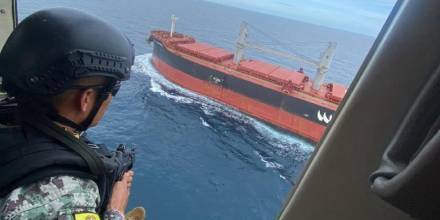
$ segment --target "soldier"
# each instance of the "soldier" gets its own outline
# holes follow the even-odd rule
[[[3,89],[16,100],[17,105],[14,118],[7,117],[6,126],[0,126],[0,174],[0,219],[123,219],[133,177],[133,172],[129,170],[133,161],[132,154],[127,154],[124,149],[112,152],[101,145],[92,144],[82,133],[87,129],[98,124],[111,101],[118,91],[121,81],[128,79],[134,59],[134,47],[127,38],[112,26],[90,15],[76,10],[61,8],[55,8],[37,12],[24,19],[9,37],[0,54],[0,74],[3,78]]]

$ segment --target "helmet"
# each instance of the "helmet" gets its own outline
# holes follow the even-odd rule
[[[34,95],[38,96],[57,95],[69,88],[76,79],[92,76],[100,76],[109,77],[117,81],[129,79],[130,70],[134,60],[134,51],[133,44],[117,29],[95,17],[77,10],[64,8],[54,8],[39,11],[29,16],[21,22],[9,37],[0,54],[0,74],[3,78],[3,89],[12,96],[19,95]]]
[[[100,107],[111,91],[115,95],[120,81],[129,79],[131,67],[134,61],[134,51],[133,44],[120,32],[110,25],[93,16],[76,10],[64,8],[54,8],[36,12],[22,21],[8,38],[0,54],[0,76],[3,77],[2,88],[11,96],[15,96],[24,115],[33,113],[34,109],[53,120],[71,127],[79,131],[84,131],[90,126]],[[106,85],[99,90],[98,97],[90,113],[84,121],[78,124],[58,114],[47,101],[48,97],[60,94],[67,89],[74,89],[77,85],[72,84],[78,79],[92,76],[101,76],[110,78]]]

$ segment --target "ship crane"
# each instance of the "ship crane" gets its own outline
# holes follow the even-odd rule
[[[172,15],[171,18],[171,23],[170,34],[170,38],[172,38],[175,31],[176,21],[179,19],[174,15]]]
[[[247,23],[242,21],[239,37],[236,43],[236,50],[234,54],[234,63],[238,65],[244,57],[244,49],[252,49],[276,56],[285,58],[293,61],[298,62],[304,63],[317,68],[317,73],[315,79],[313,80],[313,84],[312,88],[315,90],[319,90],[325,78],[325,74],[329,69],[330,64],[333,58],[334,54],[337,44],[336,42],[329,42],[328,46],[321,56],[319,60],[315,60],[307,58],[294,54],[284,52],[262,46],[254,43],[250,43],[246,40],[248,33]]]

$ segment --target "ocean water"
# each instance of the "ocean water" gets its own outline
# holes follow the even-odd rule
[[[233,50],[233,43],[237,37],[241,20],[252,24],[249,40],[266,46],[285,51],[293,51],[308,57],[317,57],[328,41],[338,41],[338,48],[326,81],[349,85],[373,41],[371,37],[218,5],[198,0],[135,0],[125,1],[79,0],[75,1],[61,0],[19,0],[19,20],[40,9],[52,7],[70,7],[79,9],[98,16],[119,28],[134,42],[137,56],[131,79],[124,83],[119,94],[114,100],[101,124],[87,132],[94,141],[114,147],[120,142],[137,148],[137,160],[135,166],[135,177],[129,207],[142,206],[146,207],[148,219],[275,219],[314,148],[312,144],[294,135],[283,132],[264,123],[171,83],[161,76],[150,63],[152,48],[144,41],[152,29],[169,29],[170,15],[175,14],[178,18],[177,31],[192,35],[202,41]],[[254,52],[249,50],[245,56],[266,60],[293,68],[300,68],[300,64]],[[305,71],[313,77],[314,69],[304,65]]]

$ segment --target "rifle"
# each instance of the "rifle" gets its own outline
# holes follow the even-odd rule
[[[135,149],[126,147],[124,144],[119,144],[119,145],[114,152],[114,158],[115,158],[118,165],[113,172],[114,179],[113,183],[122,180],[124,173],[125,173],[133,168],[133,165],[135,161]]]

